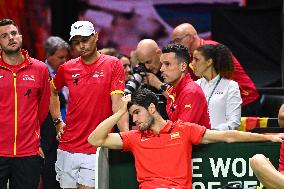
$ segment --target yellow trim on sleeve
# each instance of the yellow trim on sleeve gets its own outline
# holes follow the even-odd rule
[[[125,93],[121,90],[115,90],[111,92],[110,95],[119,94],[123,94]]]

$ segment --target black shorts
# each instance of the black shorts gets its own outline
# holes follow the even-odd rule
[[[0,157],[0,189],[6,188],[7,182],[9,179],[9,188],[12,189],[37,189],[38,187],[39,180],[40,176],[41,157],[40,157],[36,155],[35,156],[21,157]]]

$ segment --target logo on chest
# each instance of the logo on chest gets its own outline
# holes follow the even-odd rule
[[[102,71],[95,71],[93,75],[94,78],[104,77],[104,72]]]
[[[176,110],[177,106],[177,104],[174,104],[173,101],[170,105],[170,109],[172,113],[173,112]]]
[[[73,85],[76,85],[77,87],[79,80],[78,76],[80,76],[80,74],[72,74],[71,76],[73,79],[73,83],[72,81]]]
[[[223,91],[217,91],[213,94],[218,95],[222,95],[223,93]]]
[[[26,81],[35,81],[35,79],[34,75],[30,75],[24,74],[23,76],[23,80]]]
[[[75,77],[80,76],[80,74],[72,74],[71,77],[73,78],[77,78]]]
[[[29,99],[30,97],[30,93],[31,95],[32,91],[31,89],[28,89],[24,95],[25,96]]]
[[[170,136],[170,140],[176,139],[180,138],[180,133],[178,132],[174,132],[176,133],[171,133]]]

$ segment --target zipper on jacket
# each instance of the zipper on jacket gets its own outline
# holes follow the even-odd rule
[[[15,128],[13,129],[15,129],[14,142],[14,155],[18,154],[17,153],[16,149],[17,143],[17,133],[18,121],[17,117],[18,119],[18,106],[17,97],[16,82],[16,73],[13,73],[13,77],[14,89],[14,95],[15,111],[14,124]]]

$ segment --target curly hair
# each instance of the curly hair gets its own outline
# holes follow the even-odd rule
[[[147,110],[151,103],[153,103],[157,109],[157,111],[159,111],[157,107],[158,107],[158,100],[157,96],[153,92],[146,88],[141,88],[143,89],[139,89],[132,93],[131,97],[131,101],[129,102],[128,103],[127,108],[128,106],[128,110],[132,105],[138,105],[143,107]]]
[[[206,60],[212,59],[213,63],[213,66],[217,74],[218,74],[222,77],[226,78],[227,79],[231,79],[233,75],[234,69],[234,65],[230,49],[224,45],[223,44],[211,45],[213,44],[208,44],[198,47],[196,50],[202,54]]]

